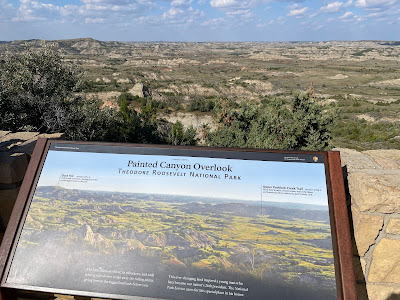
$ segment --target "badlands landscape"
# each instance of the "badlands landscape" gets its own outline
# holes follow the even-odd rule
[[[293,93],[311,91],[315,101],[337,112],[334,128],[334,146],[358,149],[400,148],[400,42],[373,41],[343,42],[339,41],[321,42],[249,42],[233,43],[217,42],[213,43],[135,42],[104,42],[91,39],[52,40],[63,52],[65,60],[77,64],[85,70],[83,96],[97,98],[102,105],[117,107],[118,97],[130,92],[130,106],[139,108],[140,98],[160,102],[158,116],[172,122],[179,120],[185,125],[200,129],[203,124],[213,125],[213,105],[220,99],[240,102],[245,100],[260,103],[267,102],[273,98],[281,98],[289,103]],[[26,44],[40,48],[40,40],[0,42],[0,53],[23,51]]]

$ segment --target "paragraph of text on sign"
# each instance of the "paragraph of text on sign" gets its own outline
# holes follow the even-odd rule
[[[199,293],[219,295],[233,296],[240,297],[244,297],[249,290],[248,288],[244,286],[242,282],[238,281],[239,282],[234,281],[214,279],[210,278],[184,277],[169,275],[167,289],[169,290],[182,291],[194,293]]]

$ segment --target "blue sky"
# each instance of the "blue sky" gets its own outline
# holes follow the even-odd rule
[[[118,154],[57,151],[49,151],[38,185],[43,186],[54,186],[58,185],[65,188],[95,190],[147,193],[200,196],[235,199],[240,200],[260,200],[261,196],[262,186],[283,186],[287,187],[317,189],[311,196],[289,196],[277,194],[265,193],[262,200],[327,205],[327,197],[324,168],[324,164],[302,163],[266,162],[245,160],[158,156],[148,155]],[[188,171],[181,170],[178,172],[187,172],[186,176],[172,176],[152,175],[153,168],[139,168],[127,167],[128,160],[153,163],[158,162],[157,171],[177,172],[173,169],[160,168],[161,162],[190,164],[192,167],[196,163],[207,165],[231,166],[233,172],[204,171],[192,170]],[[88,176],[93,180],[85,183],[59,181],[61,174],[79,176]],[[222,179],[198,178],[188,176],[190,171],[198,173],[219,174]],[[119,172],[120,168],[124,170],[137,170],[150,171],[148,175],[123,174]],[[233,175],[240,176],[241,180],[223,179],[226,173]]]
[[[52,39],[63,39],[89,37],[101,40],[134,41],[308,41],[377,39],[382,40],[400,40],[400,0],[346,0],[342,1],[280,0],[0,0],[0,40],[31,39],[35,38]]]

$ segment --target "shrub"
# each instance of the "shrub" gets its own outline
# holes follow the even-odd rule
[[[370,143],[385,142],[390,140],[394,138],[399,135],[400,129],[400,125],[395,123],[384,122],[374,123],[369,123],[364,120],[351,120],[349,121],[343,121],[339,122],[333,131],[335,137],[342,138],[349,141],[355,141],[359,143]]]
[[[158,127],[155,102],[140,100],[142,105],[140,115],[128,106],[128,101],[138,101],[138,97],[124,92],[118,99],[119,111],[107,107],[101,108],[99,102],[95,99],[86,100],[77,93],[82,90],[82,81],[83,71],[76,66],[63,61],[61,53],[55,46],[43,42],[39,50],[26,49],[21,55],[7,55],[0,65],[0,129],[16,131],[23,130],[49,133],[56,132],[64,132],[67,139],[127,142],[149,142],[166,143],[168,133],[157,131]]]
[[[196,131],[193,126],[188,127],[190,128],[185,129],[183,125],[180,121],[175,121],[177,122],[173,125],[169,138],[169,143],[173,145],[195,145],[197,141],[196,136]]]
[[[189,104],[187,108],[188,111],[195,111],[208,112],[213,110],[215,105],[214,101],[211,99],[196,99],[189,103]]]
[[[78,103],[80,104],[82,99],[74,93],[79,89],[83,72],[77,66],[64,62],[60,53],[54,46],[43,42],[42,46],[39,50],[35,51],[28,48],[20,55],[6,55],[0,64],[0,125],[2,129],[15,131],[22,130],[29,130],[43,132],[51,132],[64,131],[70,124],[72,115],[70,113]]]
[[[116,110],[105,107],[101,109],[96,100],[93,99],[80,102],[71,107],[69,111],[69,124],[60,130],[60,132],[64,132],[68,139],[76,140],[99,141],[110,141],[117,142],[124,141],[121,132],[121,127],[124,126],[124,120]]]
[[[324,111],[322,107],[314,102],[309,94],[300,95],[298,94],[293,97],[291,105],[285,105],[281,99],[274,99],[266,103],[262,106],[248,102],[242,102],[238,108],[233,108],[226,102],[222,102],[219,106],[216,116],[216,121],[219,127],[214,131],[207,132],[207,145],[212,146],[258,148],[282,149],[321,150],[326,150],[331,148],[331,126],[335,114],[331,111]]]

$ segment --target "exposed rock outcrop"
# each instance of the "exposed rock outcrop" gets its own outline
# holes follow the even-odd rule
[[[133,96],[137,96],[141,98],[142,98],[146,97],[150,95],[148,88],[141,83],[136,83],[129,91]]]

